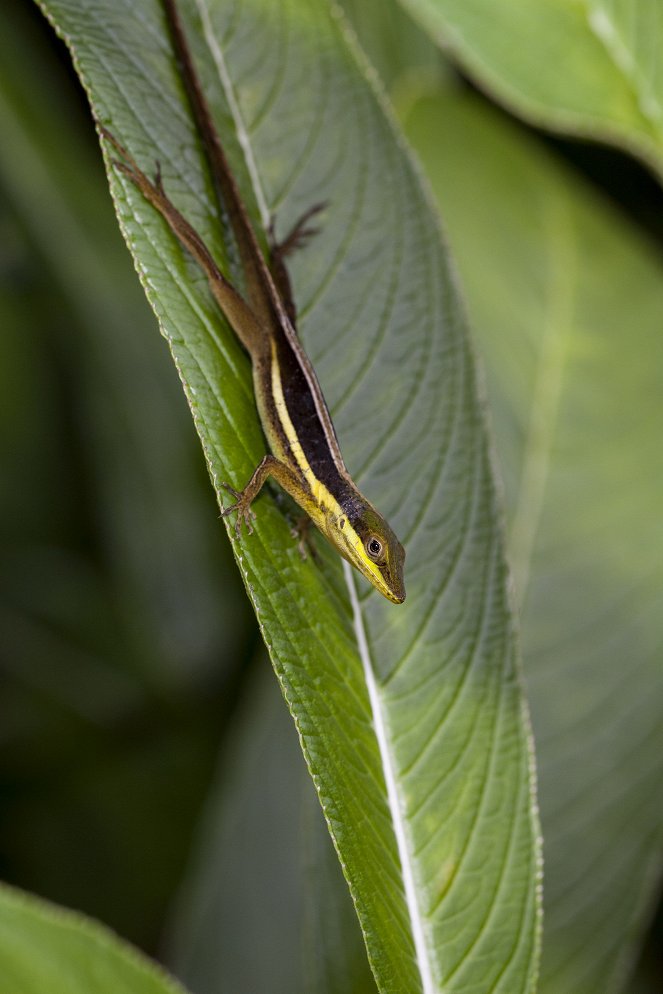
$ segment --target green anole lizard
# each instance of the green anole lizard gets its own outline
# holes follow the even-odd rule
[[[227,211],[237,244],[245,281],[245,298],[224,277],[203,240],[166,195],[159,171],[154,180],[149,179],[108,129],[99,124],[100,131],[121,157],[114,165],[135,184],[147,201],[161,214],[176,237],[203,269],[216,302],[251,359],[257,409],[271,453],[264,456],[241,493],[224,483],[236,501],[222,512],[224,516],[237,511],[236,531],[239,535],[243,521],[251,532],[252,502],[271,475],[298,504],[344,558],[352,564],[390,601],[401,604],[404,599],[404,549],[388,523],[358,490],[344,465],[333,425],[316,376],[295,331],[295,308],[283,258],[308,233],[303,224],[314,211],[309,211],[282,246],[273,248],[269,267],[264,258],[219,139],[191,57],[174,0],[163,0],[169,30],[188,99],[208,160],[219,198]]]

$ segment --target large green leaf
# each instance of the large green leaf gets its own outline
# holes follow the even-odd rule
[[[0,885],[0,994],[123,994],[185,994],[184,988],[170,978],[157,966],[105,928],[81,916]]]
[[[661,171],[663,167],[663,6],[656,0],[492,0],[402,0],[438,40],[451,48],[471,74],[498,98],[535,123],[565,131],[613,141],[637,153]]]
[[[487,362],[489,391],[509,509],[509,541],[522,609],[523,645],[537,747],[546,874],[541,994],[601,994],[620,989],[640,943],[660,881],[663,825],[663,728],[660,717],[663,706],[663,588],[661,495],[663,486],[661,387],[663,383],[663,259],[610,206],[477,100],[448,96],[420,101],[406,129],[422,155],[449,226],[473,318]],[[443,145],[431,138],[443,133]]]
[[[463,325],[434,220],[416,175],[355,57],[337,17],[316,0],[249,0],[200,6],[203,27],[188,25],[218,123],[249,208],[262,227],[275,214],[281,233],[314,202],[327,202],[320,237],[292,265],[303,336],[331,403],[344,454],[360,485],[392,521],[408,549],[408,602],[398,609],[367,589],[322,545],[318,561],[301,561],[283,511],[271,495],[260,498],[255,535],[233,540],[239,564],[297,728],[359,915],[374,972],[381,990],[395,992],[527,991],[532,989],[537,947],[536,842],[528,743],[514,658],[513,622],[507,599],[502,546],[482,417]],[[227,233],[213,212],[211,187],[155,0],[45,0],[43,5],[70,46],[96,112],[148,171],[159,160],[166,189],[223,261],[233,254]],[[265,450],[252,396],[249,362],[213,306],[203,279],[158,218],[111,166],[109,172],[121,223],[179,369],[217,490],[223,479],[241,486]]]

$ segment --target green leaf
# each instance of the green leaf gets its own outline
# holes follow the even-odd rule
[[[387,89],[393,102],[395,92],[407,94],[413,87],[421,86],[423,80],[430,82],[453,72],[439,50],[399,4],[382,0],[343,0],[341,5],[359,39],[363,49]]]
[[[518,681],[499,521],[473,365],[435,221],[417,177],[335,14],[315,0],[251,0],[200,7],[203,30],[194,22],[189,30],[222,136],[254,221],[263,229],[273,215],[282,234],[311,203],[327,202],[320,235],[292,264],[303,338],[329,398],[344,453],[358,483],[393,523],[408,550],[408,602],[398,609],[364,586],[327,546],[302,563],[280,503],[267,493],[258,503],[255,535],[231,539],[349,883],[378,985],[383,992],[529,991],[533,988],[537,946],[537,852],[527,731]],[[160,7],[152,0],[47,0],[43,5],[70,46],[98,117],[149,171],[159,159],[165,188],[226,266],[232,246],[212,207],[211,186],[163,27]],[[221,502],[220,480],[241,487],[264,451],[247,358],[213,306],[204,280],[157,217],[110,165],[109,173],[120,220],[181,376]]]
[[[129,994],[185,994],[184,989],[155,964],[105,928],[82,916],[28,896],[0,884],[0,990],[5,994]]]
[[[522,606],[523,649],[537,745],[545,865],[542,994],[600,994],[620,990],[642,939],[659,885],[661,869],[663,745],[663,675],[659,658],[663,634],[663,524],[659,507],[663,485],[661,384],[663,380],[663,259],[612,207],[479,101],[453,96],[422,99],[407,123],[407,131],[424,160],[446,218],[488,370],[488,383],[509,510],[509,544]],[[432,137],[444,129],[443,149]]]
[[[554,129],[613,142],[636,153],[661,172],[663,168],[663,6],[654,0],[526,0],[401,0],[440,43],[450,48],[469,72],[497,98],[534,123]]]
[[[262,651],[220,758],[219,771],[208,801],[191,866],[185,879],[170,929],[169,960],[174,972],[198,994],[216,994],[220,991],[267,991],[272,994],[375,994],[376,989],[351,901],[293,727]]]

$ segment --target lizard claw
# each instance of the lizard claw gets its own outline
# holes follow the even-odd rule
[[[228,517],[232,512],[237,512],[237,519],[235,525],[236,536],[240,537],[242,524],[246,524],[248,535],[253,533],[252,519],[255,519],[255,513],[251,508],[250,501],[246,501],[243,493],[238,491],[229,484],[221,481],[221,486],[231,494],[235,499],[234,503],[224,508],[221,512],[221,517]]]

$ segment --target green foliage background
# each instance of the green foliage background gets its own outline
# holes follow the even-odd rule
[[[65,59],[36,12],[13,0],[0,11],[0,225],[2,229],[0,371],[2,698],[2,810],[0,840],[5,880],[101,919],[144,948],[167,959],[192,990],[375,990],[355,920],[293,735],[266,667],[237,572],[222,534],[184,399],[116,229],[90,121]],[[421,159],[442,212],[483,361],[509,520],[509,549],[522,611],[525,666],[537,739],[547,879],[541,992],[654,991],[663,978],[655,933],[646,943],[661,874],[661,457],[663,372],[660,190],[650,176],[615,151],[567,144],[526,129],[468,86],[402,9],[358,2],[347,9]],[[655,75],[646,38],[656,23],[625,38],[631,75],[562,2],[532,5],[532,24],[511,13],[513,4],[411,3],[410,7],[454,53],[470,77],[535,124],[613,139],[660,163]],[[555,32],[574,41],[577,71],[540,73],[555,57],[531,50],[534,37],[554,52]],[[0,958],[8,965],[24,906],[9,894],[0,921]],[[63,955],[62,990],[75,990],[57,917],[45,918],[40,946]],[[611,23],[610,4],[595,4],[591,24]],[[149,979],[129,977],[126,990],[149,990]],[[0,990],[21,990],[8,971]],[[113,964],[107,981],[122,990]],[[38,970],[29,994],[44,988]]]

